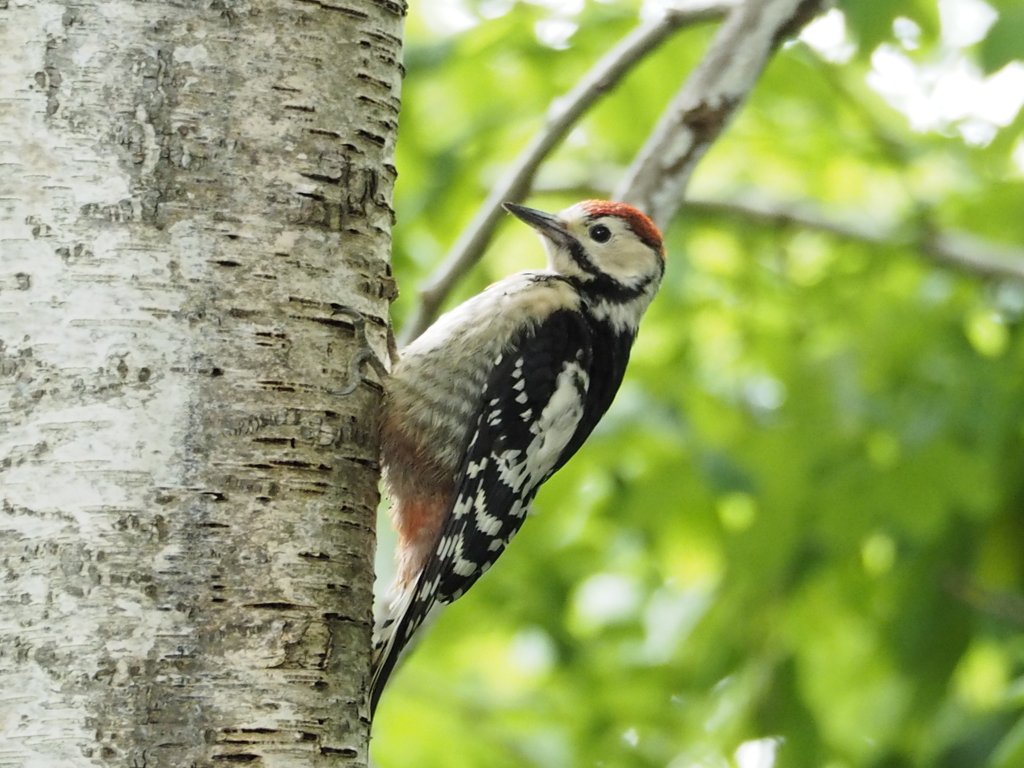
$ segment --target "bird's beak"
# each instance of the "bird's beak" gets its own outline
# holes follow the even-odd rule
[[[556,244],[564,243],[570,236],[563,221],[554,215],[527,207],[511,203],[504,203],[503,207],[508,211]]]

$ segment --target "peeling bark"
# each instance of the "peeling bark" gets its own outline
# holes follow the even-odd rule
[[[359,343],[343,304],[363,314],[376,355],[386,359],[387,304],[394,293],[388,262],[404,4],[369,0],[210,0],[190,4],[112,0],[71,3],[9,0],[0,11],[0,410],[0,765],[34,766],[345,765],[366,765],[368,725],[361,716],[370,645],[375,511],[378,502],[376,412],[381,388],[370,377],[349,397],[340,397]]]

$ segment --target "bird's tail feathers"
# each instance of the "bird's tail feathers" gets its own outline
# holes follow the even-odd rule
[[[438,617],[444,605],[434,599],[434,590],[422,590],[420,584],[422,577],[411,584],[397,581],[390,590],[378,619],[374,635],[372,658],[372,677],[370,691],[370,714],[371,720],[386,684],[395,670],[425,633],[417,630],[428,628]]]
[[[396,581],[386,597],[376,623],[373,640],[372,663],[372,677],[370,691],[370,714],[372,718],[384,688],[398,662],[403,649],[396,646],[396,641],[402,635],[399,631],[415,592],[415,584],[402,585]]]

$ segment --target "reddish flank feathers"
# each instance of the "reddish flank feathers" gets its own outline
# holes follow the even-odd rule
[[[624,220],[632,231],[640,240],[653,249],[659,252],[664,260],[665,250],[662,236],[659,230],[649,217],[635,208],[624,203],[601,200],[587,200],[579,204],[592,216],[616,216]]]

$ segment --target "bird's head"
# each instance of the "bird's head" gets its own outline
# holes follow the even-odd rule
[[[586,200],[569,207],[555,215],[511,203],[504,204],[507,210],[532,227],[540,234],[547,254],[550,269],[578,283],[589,290],[621,301],[644,295],[653,297],[664,272],[665,251],[661,234],[650,218],[638,210],[623,203],[600,200]]]

